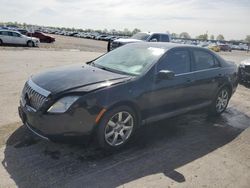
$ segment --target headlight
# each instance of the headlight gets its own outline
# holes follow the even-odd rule
[[[55,113],[62,113],[66,112],[71,105],[80,97],[78,96],[66,96],[68,97],[64,97],[60,99],[51,106],[48,110],[48,112]]]

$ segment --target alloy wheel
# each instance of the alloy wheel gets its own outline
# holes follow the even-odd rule
[[[229,98],[229,94],[227,90],[228,89],[223,89],[218,96],[217,100],[216,101],[216,111],[219,113],[223,112],[226,108],[228,103]]]
[[[131,135],[134,125],[134,119],[132,115],[128,112],[124,111],[122,111],[115,114],[115,115],[110,118],[106,125],[104,135],[105,133],[105,140],[109,145],[114,146],[118,146],[126,142]]]

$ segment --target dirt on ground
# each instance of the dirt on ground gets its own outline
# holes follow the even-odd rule
[[[132,140],[123,150],[114,152],[103,151],[95,145],[95,139],[71,141],[67,143],[54,143],[42,140],[31,134],[22,124],[17,113],[19,98],[24,83],[30,75],[43,71],[51,67],[86,62],[106,52],[106,42],[68,37],[56,36],[56,42],[52,44],[42,44],[39,48],[11,47],[0,47],[0,115],[0,188],[13,187],[25,188],[30,187],[143,187],[193,187],[212,187],[249,188],[250,180],[250,85],[239,85],[230,102],[228,109],[221,117],[208,117],[205,111],[198,111],[152,124],[142,128],[137,132]],[[243,59],[250,58],[250,53],[234,51],[220,53],[225,59],[235,61],[238,65]]]

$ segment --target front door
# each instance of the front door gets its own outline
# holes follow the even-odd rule
[[[148,90],[143,97],[145,102],[146,108],[145,112],[142,114],[147,118],[151,116],[167,113],[178,110],[186,106],[188,102],[188,100],[194,97],[193,84],[194,78],[193,74],[190,73],[191,69],[191,58],[190,53],[187,49],[183,48],[178,48],[180,49],[175,49],[168,51],[164,57],[152,68],[155,69],[151,72],[155,72],[155,74],[161,70],[168,70],[172,71],[176,74],[173,78],[165,80],[163,79],[159,79],[155,76],[147,86]]]
[[[24,38],[23,38],[21,34],[15,32],[11,32],[12,39],[12,43],[14,44],[25,45],[25,41],[26,42]]]

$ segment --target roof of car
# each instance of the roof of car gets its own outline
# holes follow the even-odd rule
[[[140,32],[138,33],[143,33],[151,35],[154,34],[162,34],[169,35],[169,33],[159,32]]]
[[[12,30],[4,29],[0,29],[0,31],[12,32],[21,33],[18,31]]]
[[[149,47],[153,47],[162,48],[166,50],[173,49],[171,48],[184,47],[189,47],[203,49],[205,48],[198,47],[193,45],[181,44],[166,42],[138,42],[136,43],[131,43],[126,45],[128,45],[140,47],[145,47],[145,48]]]

